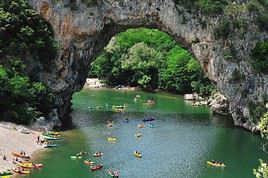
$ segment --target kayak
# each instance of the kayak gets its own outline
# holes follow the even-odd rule
[[[81,159],[83,157],[79,156],[70,156],[70,158],[74,160],[77,159]]]
[[[23,158],[30,159],[30,156],[25,156],[17,152],[12,152],[12,154],[13,156]]]
[[[49,131],[48,134],[53,135],[61,135],[61,133],[59,132]]]
[[[47,144],[42,147],[44,148],[49,148],[58,147],[60,145],[56,144]]]
[[[30,174],[30,170],[20,170],[16,168],[11,169],[13,170],[13,172],[20,174]]]
[[[7,176],[0,176],[0,178],[11,178],[11,176],[9,175],[5,175]]]
[[[100,157],[104,155],[102,152],[97,152],[92,156],[96,157]]]
[[[107,127],[113,127],[113,124],[107,124]]]
[[[136,151],[134,151],[134,156],[138,158],[142,158],[142,154],[140,152]]]
[[[144,128],[144,125],[142,124],[138,124],[139,129],[140,128]]]
[[[108,137],[107,140],[110,142],[116,142],[117,140],[117,139],[112,137]]]
[[[134,135],[136,136],[135,137],[139,138],[140,137],[142,136],[142,133],[138,133]]]
[[[153,128],[155,128],[155,125],[151,123],[150,124],[149,122],[148,127]]]
[[[102,164],[98,164],[98,165],[91,166],[91,170],[94,171],[99,170],[103,168],[103,165]]]
[[[34,167],[33,163],[28,162],[26,163],[21,163],[17,165],[20,166],[20,167],[29,169],[30,168],[34,168]]]
[[[0,172],[0,176],[5,176],[12,175],[12,174],[11,170],[7,170],[7,171]]]
[[[63,138],[61,137],[47,136],[43,135],[44,139],[49,140],[63,140]]]
[[[43,164],[33,164],[34,168],[38,169],[39,168],[43,168]]]
[[[109,170],[108,172],[111,177],[115,177],[118,178],[119,177],[119,173],[120,172],[116,171]]]
[[[210,161],[207,161],[207,164],[215,167],[225,167],[225,164],[223,163],[219,164],[221,163],[214,163]]]
[[[150,122],[156,120],[152,117],[147,118],[143,119],[143,122]]]
[[[94,164],[94,162],[90,160],[86,160],[85,159],[84,164],[89,165]]]

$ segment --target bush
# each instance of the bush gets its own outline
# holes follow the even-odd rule
[[[222,38],[227,39],[230,34],[232,31],[232,21],[228,20],[225,20],[221,22],[215,29],[214,34],[217,39]]]
[[[268,14],[267,13],[264,13],[260,14],[257,18],[257,23],[260,29],[260,30],[267,31],[268,31]]]
[[[257,43],[255,48],[254,49],[252,53],[252,62],[253,68],[254,68],[256,72],[264,74],[268,74],[268,44],[268,40],[265,40],[267,41]]]
[[[247,4],[247,8],[249,12],[254,12],[259,13],[262,9],[262,7],[257,0],[252,0]]]

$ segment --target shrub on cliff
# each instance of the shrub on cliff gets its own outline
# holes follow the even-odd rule
[[[267,41],[257,43],[257,44],[252,53],[252,64],[255,71],[259,73],[268,74],[268,44],[268,40],[265,40]]]

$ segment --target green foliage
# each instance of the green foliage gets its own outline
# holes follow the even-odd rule
[[[261,117],[263,116],[266,111],[267,113],[267,108],[266,108],[264,103],[249,103],[249,109],[250,115],[253,119],[253,120],[254,123],[258,123],[259,122]]]
[[[8,69],[2,65],[0,65],[0,101],[1,99],[0,106],[0,120],[13,121],[11,122],[23,123],[25,124],[30,122],[34,117],[39,115],[42,112],[47,112],[47,106],[51,105],[54,97],[50,93],[47,87],[41,83],[37,82],[31,82],[28,77],[18,73],[16,71]]]
[[[226,0],[174,0],[175,3],[183,6],[190,10],[195,11],[199,10],[206,15],[213,16],[219,14],[220,14],[224,11],[224,7],[228,4],[228,1]]]
[[[259,13],[262,9],[262,7],[260,3],[256,0],[252,0],[247,4],[247,8],[249,12],[254,12]]]
[[[33,10],[30,7],[26,0],[6,0],[4,1],[0,1],[0,58],[10,55],[15,56],[21,56],[28,52],[29,52],[39,60],[45,63],[55,58],[56,54],[56,44],[53,37],[53,33],[50,26]]]
[[[230,61],[234,59],[234,57],[230,51],[225,51],[224,54],[224,58],[225,60]]]
[[[114,86],[117,85],[123,85],[138,86],[144,89],[149,90],[159,88],[167,91],[176,92],[181,94],[194,91],[205,95],[209,95],[213,88],[210,82],[205,76],[198,62],[185,50],[178,46],[174,40],[169,35],[154,29],[149,29],[141,28],[139,29],[132,29],[120,34],[113,38],[106,48],[96,60],[91,64],[90,75],[102,79],[106,84]]]
[[[253,170],[253,172],[256,177],[257,178],[268,178],[268,164],[266,163],[262,160],[260,160],[260,166],[256,169]]]
[[[257,126],[257,127],[260,131],[261,132],[261,136],[266,139],[268,139],[268,112],[266,113],[261,117],[260,121]]]
[[[265,40],[267,41],[257,43],[255,48],[254,49],[252,53],[252,65],[256,72],[266,74],[268,74],[268,44],[268,40]]]
[[[224,39],[228,38],[228,37],[230,34],[232,30],[232,21],[228,20],[223,20],[215,29],[214,33],[216,38],[226,38]]]
[[[232,80],[235,81],[240,81],[245,79],[245,75],[242,73],[237,69],[235,69],[232,74]]]
[[[1,99],[0,108],[0,120],[4,120],[9,121],[26,124],[30,122],[33,118],[38,116],[41,114],[45,115],[50,112],[53,101],[53,96],[47,87],[43,83],[32,81],[26,76],[26,66],[24,63],[26,56],[31,56],[34,60],[39,61],[46,66],[52,60],[55,58],[57,49],[56,44],[53,37],[53,33],[50,26],[33,10],[31,8],[26,0],[6,0],[4,1],[0,1],[0,101]]]
[[[220,14],[224,11],[224,7],[228,4],[228,1],[226,0],[199,0],[198,3],[199,6],[202,12],[207,15],[211,15]]]
[[[266,141],[268,138],[268,112],[266,112],[261,118],[257,126],[257,127],[261,133],[262,139],[263,137]],[[256,177],[257,178],[268,178],[268,164],[264,162],[264,161],[260,159],[260,165],[257,169],[253,169],[253,172]],[[267,103],[266,106],[267,108]],[[264,151],[266,151],[265,149]]]
[[[260,14],[257,18],[257,23],[260,29],[260,30],[267,31],[268,31],[268,13],[264,13]]]

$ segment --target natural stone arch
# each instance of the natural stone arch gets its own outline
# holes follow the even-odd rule
[[[28,0],[41,16],[45,18],[52,26],[54,30],[56,39],[59,43],[60,47],[57,58],[51,64],[51,72],[40,71],[40,75],[43,81],[48,84],[57,95],[56,105],[58,109],[58,114],[62,118],[70,106],[71,97],[73,92],[81,89],[85,82],[89,63],[94,59],[101,49],[103,49],[114,35],[128,28],[135,27],[154,27],[169,34],[179,43],[193,53],[200,63],[209,79],[213,81],[221,92],[227,97],[230,102],[230,111],[233,117],[235,125],[245,127],[252,129],[250,121],[249,111],[247,105],[251,101],[262,100],[261,96],[268,93],[267,88],[268,80],[265,76],[254,74],[253,70],[248,60],[257,41],[256,35],[264,37],[268,35],[259,33],[256,27],[252,27],[252,29],[244,34],[244,39],[236,38],[224,40],[214,38],[214,31],[222,17],[208,17],[203,15],[199,12],[195,13],[190,12],[182,6],[175,4],[173,0],[101,0],[95,5],[90,7],[78,0],[76,2],[75,10],[67,6],[70,0]],[[224,56],[225,46],[231,44],[240,59],[239,63],[224,60]],[[232,82],[232,76],[235,70],[239,70],[245,77],[244,81]],[[243,15],[250,18],[250,14]]]

